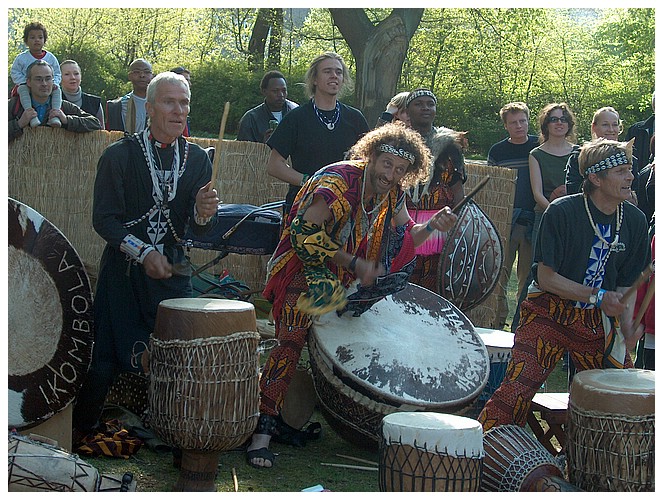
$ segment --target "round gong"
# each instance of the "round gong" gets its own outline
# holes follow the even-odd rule
[[[66,407],[77,395],[90,364],[93,342],[92,294],[89,278],[77,253],[63,234],[45,218],[27,205],[9,198],[8,235],[8,427],[20,429],[31,427],[49,418]]]

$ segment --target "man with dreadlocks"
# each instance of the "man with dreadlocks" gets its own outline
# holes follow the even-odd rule
[[[448,231],[457,219],[448,206],[434,213],[425,223],[415,224],[405,206],[405,196],[402,190],[426,179],[430,156],[421,138],[415,131],[399,125],[388,124],[366,134],[350,151],[351,160],[331,164],[319,170],[310,177],[296,196],[285,223],[281,239],[268,266],[268,279],[264,295],[272,303],[279,346],[271,350],[260,380],[261,396],[259,421],[251,442],[247,449],[248,463],[255,467],[272,467],[275,455],[267,449],[272,436],[278,437],[283,427],[279,414],[314,316],[334,311],[361,314],[367,307],[357,305],[352,296],[372,294],[376,298],[398,291],[398,286],[382,291],[375,280],[386,273],[401,280],[400,289],[404,288],[414,260],[414,248],[423,243],[434,230]],[[357,291],[348,297],[348,289],[355,280],[361,281]]]
[[[512,356],[503,382],[487,403],[478,418],[486,431],[493,427],[513,423],[524,427],[532,398],[567,350],[577,370],[633,367],[629,354],[642,334],[644,327],[632,324],[635,295],[623,300],[623,294],[650,262],[646,220],[642,212],[626,200],[630,198],[633,178],[631,144],[601,138],[584,144],[579,155],[579,169],[583,179],[582,193],[559,198],[551,202],[542,216],[540,234],[535,246],[533,273],[534,279],[529,287],[527,298],[521,305],[521,320],[515,334]]]

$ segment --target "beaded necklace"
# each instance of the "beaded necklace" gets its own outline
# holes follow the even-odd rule
[[[612,242],[608,242],[603,236],[594,221],[588,203],[588,196],[583,196],[585,209],[594,232],[598,239],[609,248],[610,252],[618,252],[626,250],[625,244],[619,242],[620,231],[623,220],[624,211],[623,208],[623,201],[617,206],[616,217],[615,234]]]
[[[334,113],[330,119],[317,107],[314,100],[312,100],[312,104],[318,118],[321,122],[328,130],[333,131],[338,123],[340,119],[340,104],[337,100]]]

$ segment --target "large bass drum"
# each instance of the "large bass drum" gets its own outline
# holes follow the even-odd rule
[[[438,293],[452,302],[456,307],[466,312],[483,302],[490,294],[496,285],[504,262],[504,254],[501,239],[493,223],[475,202],[469,201],[458,216],[458,221],[448,233],[438,262]]]
[[[384,416],[399,411],[432,411],[463,414],[471,409],[471,405],[487,383],[489,371],[489,358],[487,349],[468,318],[450,302],[420,286],[408,284],[405,289],[378,302],[359,317],[344,315],[340,317],[334,312],[322,316],[314,322],[309,335],[309,352],[313,376],[321,410],[331,427],[347,440],[365,448],[377,449],[380,438],[380,426]]]
[[[78,394],[91,360],[93,341],[92,291],[89,278],[80,257],[63,234],[37,211],[9,197],[8,235],[8,428],[24,429],[32,427],[48,419],[68,406]]]

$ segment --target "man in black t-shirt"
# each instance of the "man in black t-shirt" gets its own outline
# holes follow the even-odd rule
[[[624,294],[651,260],[646,220],[642,212],[626,200],[631,196],[631,185],[633,181],[631,144],[603,139],[598,139],[583,145],[579,158],[580,172],[583,177],[583,193],[562,197],[553,201],[542,215],[540,235],[535,244],[533,277],[527,298],[521,305],[521,321],[516,331],[507,376],[485,406],[478,418],[486,431],[496,426],[510,424],[525,425],[530,402],[567,350],[577,370],[606,368],[624,368],[633,366],[629,353],[643,332],[643,327],[634,325],[633,314],[635,295],[624,299]]]
[[[289,112],[283,119],[266,143],[272,150],[267,166],[267,171],[270,175],[290,184],[283,212],[288,213],[296,194],[307,179],[321,167],[344,159],[345,153],[370,129],[367,122],[361,111],[337,101],[339,94],[351,83],[348,69],[340,55],[332,52],[325,52],[312,61],[305,76],[305,82],[310,101]],[[287,158],[291,158],[292,166],[287,163]]]

